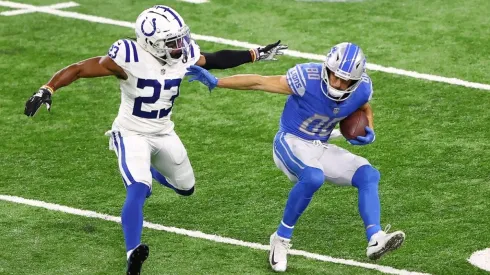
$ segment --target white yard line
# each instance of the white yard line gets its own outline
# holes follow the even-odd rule
[[[357,2],[362,2],[365,0],[295,0],[298,2],[328,2],[335,3],[340,2],[340,3]]]
[[[199,4],[207,3],[210,1],[206,0],[179,0],[181,1],[190,3]]]
[[[18,9],[25,9],[54,15],[67,18],[73,18],[98,23],[114,25],[132,28],[134,27],[134,23],[125,21],[115,20],[107,18],[74,12],[62,11],[46,7],[39,7],[27,4],[8,1],[0,1],[0,6],[8,7]],[[413,78],[445,83],[460,86],[490,91],[490,84],[486,84],[466,81],[461,79],[451,78],[405,70],[391,67],[385,67],[377,64],[367,63],[367,69],[374,71],[379,71],[387,73],[411,77]],[[200,40],[228,45],[247,48],[258,47],[259,45],[246,42],[204,35],[192,34],[195,39]],[[289,50],[284,53],[290,56],[313,60],[324,61],[324,55],[309,53],[305,53],[293,50]]]
[[[80,216],[105,220],[114,222],[121,223],[120,217],[112,216],[96,212],[78,209],[56,204],[35,200],[27,199],[19,197],[6,195],[0,195],[0,200],[15,203],[37,207],[46,209]],[[246,247],[254,249],[269,251],[270,246],[261,244],[243,241],[211,234],[207,234],[202,232],[161,225],[148,222],[144,222],[143,226],[155,230],[164,231],[195,238],[204,239],[215,242]],[[289,251],[291,255],[296,255],[325,262],[329,262],[375,270],[388,274],[409,275],[429,275],[431,274],[415,272],[379,265],[359,262],[352,260],[343,259],[312,253],[305,251],[293,249]]]
[[[30,9],[17,9],[19,10],[5,11],[0,13],[0,15],[7,16],[12,16],[30,13],[36,12],[36,10]],[[79,6],[79,4],[74,2],[64,2],[66,3],[61,3],[45,6],[42,7],[53,9],[61,9]]]

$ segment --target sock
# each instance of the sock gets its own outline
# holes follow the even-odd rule
[[[294,226],[311,201],[313,194],[323,185],[324,179],[323,171],[317,168],[307,167],[301,173],[299,180],[291,190],[289,194],[284,213],[283,218],[278,228],[277,233],[280,237],[290,239],[294,230]]]
[[[150,170],[153,178],[162,185],[169,188],[173,190],[178,194],[184,196],[189,196],[193,194],[195,189],[194,190],[194,185],[191,189],[187,190],[184,190],[178,189],[169,183],[165,177],[159,172],[154,168],[152,167],[151,166]]]
[[[378,193],[378,185],[380,178],[380,174],[378,170],[369,165],[363,165],[354,174],[352,181],[353,186],[358,187],[358,207],[360,215],[364,223],[366,230],[366,236],[369,242],[372,235],[381,230],[380,221],[380,201]]]
[[[132,184],[127,187],[127,194],[126,199],[124,205],[122,209],[121,220],[124,236],[126,248],[126,251],[130,251],[137,247],[140,244],[143,225],[143,208],[146,197],[149,191],[149,187],[142,183],[137,182]]]
[[[171,185],[163,175],[158,171],[155,168],[151,167],[150,170],[153,178],[162,185],[169,188],[173,190],[175,190],[175,187]]]
[[[376,234],[377,232],[381,231],[381,227],[378,223],[378,225],[374,225],[370,227],[367,227],[366,231],[366,235],[368,242],[371,239],[372,235]]]
[[[290,226],[284,223],[282,220],[277,230],[277,235],[283,238],[290,239],[291,239],[292,234],[294,229],[294,226]]]

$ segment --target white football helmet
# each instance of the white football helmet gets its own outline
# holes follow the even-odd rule
[[[336,45],[332,47],[323,64],[322,73],[322,79],[325,85],[321,85],[323,93],[329,98],[336,101],[345,101],[357,88],[360,85],[362,76],[365,72],[366,60],[364,53],[356,44],[344,42]],[[352,82],[346,90],[340,90],[332,87],[329,82],[329,75],[333,73],[336,76],[344,80],[352,80]],[[324,86],[328,87],[326,92]]]
[[[138,44],[154,56],[162,60],[170,65],[174,64],[181,60],[187,60],[188,49],[191,42],[190,29],[185,23],[183,19],[176,11],[169,7],[161,5],[157,5],[142,12],[138,17],[135,24],[135,31]]]

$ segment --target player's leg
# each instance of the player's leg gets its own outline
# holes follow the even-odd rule
[[[323,185],[324,179],[324,174],[317,159],[321,156],[322,152],[321,148],[317,148],[312,144],[290,135],[279,132],[275,137],[273,154],[275,163],[295,184],[291,190],[288,197],[282,220],[279,225],[277,231],[272,235],[270,240],[271,248],[269,259],[272,268],[276,271],[285,271],[287,266],[287,252],[290,246],[289,242],[292,236],[294,228],[299,218],[306,209],[310,202],[315,192]]]
[[[171,189],[178,193],[178,190],[172,185],[171,185],[165,177],[166,176],[162,175],[157,169],[155,169],[152,165],[150,169],[153,179],[155,179],[161,185]]]
[[[119,167],[123,180],[126,185],[127,195],[122,209],[121,220],[127,254],[128,265],[127,274],[139,274],[142,265],[148,256],[149,252],[149,248],[145,244],[141,244],[141,237],[143,225],[143,208],[146,198],[151,194],[151,174],[149,170],[150,166],[150,148],[148,142],[144,137],[136,135],[122,137],[119,132],[112,132],[112,140],[118,159]]]
[[[194,190],[195,179],[192,167],[185,148],[177,134],[174,132],[170,134],[160,137],[151,138],[154,151],[151,159],[152,163],[152,167],[151,171],[154,178],[163,185],[173,189],[178,194],[185,196],[189,196],[193,194]]]
[[[389,234],[381,230],[380,219],[380,201],[378,193],[378,187],[380,179],[380,174],[378,170],[369,164],[367,160],[335,145],[330,144],[324,151],[324,153],[320,159],[324,169],[327,181],[340,185],[352,185],[358,189],[358,209],[365,226],[367,240],[369,241],[367,252],[368,257],[372,259],[377,259],[387,252],[398,248],[404,240],[404,233],[399,231]]]
[[[365,223],[366,231],[366,235],[368,239],[375,233],[381,229],[380,224],[380,203],[378,193],[378,185],[380,178],[379,172],[369,164],[367,160],[335,145],[329,144],[325,149],[320,161],[324,169],[326,180],[338,185],[351,186],[358,188],[358,206],[361,217]]]
[[[368,240],[367,255],[369,258],[374,260],[378,259],[388,252],[396,249],[401,246],[405,238],[404,232],[400,231],[396,231],[392,233],[384,232],[389,230],[390,226],[388,225],[385,231],[381,230],[380,221],[380,203],[378,193],[378,185],[380,177],[378,170],[369,165],[365,165],[358,168],[354,174],[352,180],[352,184],[358,189],[359,199],[359,211],[365,225],[366,231],[366,235]]]

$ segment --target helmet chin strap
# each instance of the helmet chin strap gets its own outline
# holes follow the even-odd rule
[[[183,54],[183,53],[184,52],[180,51],[176,53],[170,53],[170,57],[175,59],[179,59]]]
[[[322,91],[327,97],[339,103],[347,99],[353,93],[351,92],[343,92],[336,89],[331,86],[324,81],[322,81],[322,86],[321,84]],[[326,92],[325,90],[326,88]]]
[[[332,89],[331,86],[330,86],[327,92],[334,100],[338,101],[342,101],[343,98],[349,96],[349,93],[346,93],[338,92]]]
[[[342,97],[343,95],[344,97],[344,93],[336,93],[338,92],[331,90],[333,89],[328,89],[328,91],[329,95],[336,99],[341,99]]]
[[[182,55],[184,54],[182,50],[181,52],[174,54],[172,54],[169,52],[162,56],[158,56],[153,54],[152,55],[160,61],[165,63],[170,66],[176,64],[177,60],[181,58],[182,57],[184,63],[187,62],[187,55]],[[173,59],[175,60],[172,60]]]

